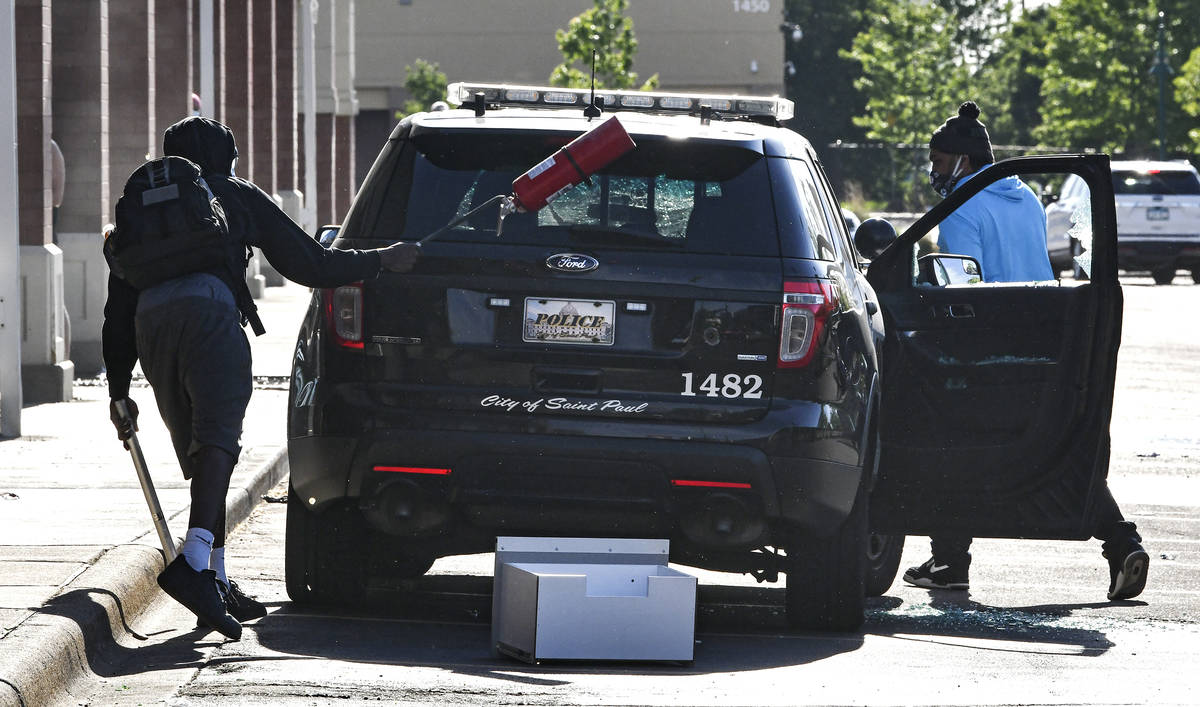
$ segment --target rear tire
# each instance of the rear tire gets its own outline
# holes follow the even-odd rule
[[[321,513],[312,512],[294,490],[289,488],[285,542],[285,578],[288,595],[295,602],[353,606],[361,603],[366,596],[367,560],[364,550],[369,547],[366,527],[357,509],[345,504],[335,506]]]
[[[1153,270],[1151,273],[1154,280],[1157,285],[1169,285],[1174,279],[1176,272],[1175,268],[1173,266],[1169,267],[1163,267]]]
[[[1194,284],[1200,284],[1200,268],[1191,270],[1191,276]]]
[[[906,536],[885,534],[872,532],[868,537],[865,588],[865,597],[878,597],[884,595],[893,583],[897,575]]]
[[[787,549],[785,605],[788,623],[792,628],[844,632],[856,631],[864,620],[868,525],[868,493],[861,487],[851,512],[842,525],[832,536],[819,538],[797,535]]]
[[[288,595],[294,602],[307,603],[312,599],[308,581],[310,558],[313,551],[312,544],[311,515],[300,500],[294,490],[289,487],[287,498],[287,505],[285,539],[285,582]]]

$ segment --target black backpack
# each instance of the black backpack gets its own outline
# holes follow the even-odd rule
[[[114,273],[139,291],[188,273],[211,272],[230,285],[244,320],[248,320],[257,335],[264,332],[244,277],[250,250],[230,235],[224,211],[202,176],[201,169],[194,163],[182,157],[168,156],[146,162],[129,176],[115,210],[115,228],[104,244],[104,252]]]

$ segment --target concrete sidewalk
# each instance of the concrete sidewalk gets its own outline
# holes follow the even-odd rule
[[[127,620],[142,610],[159,591],[155,579],[165,563],[130,457],[118,440],[108,417],[108,390],[98,381],[77,381],[72,401],[34,406],[22,410],[22,438],[0,440],[0,706],[49,704],[63,697],[73,680],[90,670],[99,648],[111,643],[116,632],[127,630]],[[249,515],[264,493],[287,474],[286,437],[287,381],[296,334],[311,294],[308,289],[293,284],[269,289],[257,303],[268,334],[257,338],[250,334],[256,379],[242,438],[243,452],[236,467],[227,501],[227,525],[231,530]],[[138,376],[130,394],[141,410],[139,436],[172,536],[181,538],[186,530],[190,497],[150,390]]]

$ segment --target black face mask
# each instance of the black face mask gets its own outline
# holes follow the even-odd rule
[[[943,198],[946,198],[953,190],[961,176],[959,169],[962,161],[962,156],[960,155],[955,162],[952,173],[948,175],[943,175],[935,170],[931,169],[929,173],[929,180],[931,188]]]

